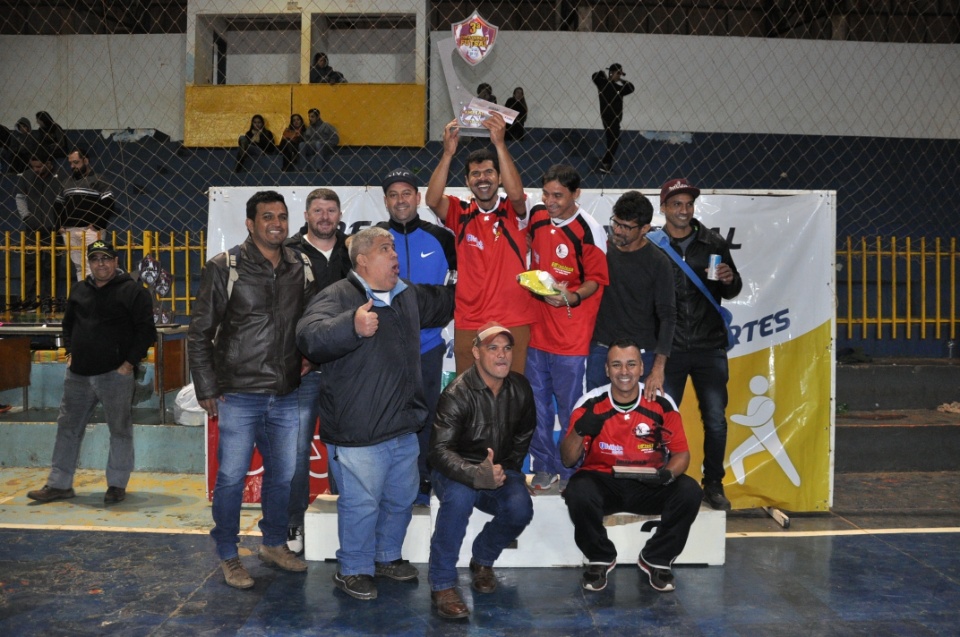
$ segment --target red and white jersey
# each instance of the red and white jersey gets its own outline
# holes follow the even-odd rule
[[[592,407],[593,413],[600,414],[614,411],[606,421],[598,437],[584,437],[585,455],[580,469],[611,473],[613,465],[628,465],[661,468],[666,463],[661,448],[665,448],[672,455],[689,450],[680,415],[671,398],[659,395],[654,401],[647,401],[643,396],[643,384],[639,384],[639,396],[634,404],[625,409],[615,406],[610,397],[610,385],[597,388],[583,395],[577,403],[571,416],[568,432],[585,412],[584,402],[601,395],[603,400]]]
[[[468,201],[450,195],[445,225],[454,233],[457,251],[458,271],[454,320],[457,329],[476,330],[489,321],[496,321],[507,327],[530,325],[536,316],[531,295],[517,282],[517,276],[527,269],[527,245],[526,228],[507,197],[501,193],[496,209],[482,212],[473,198]]]
[[[595,281],[599,286],[598,291],[568,311],[566,306],[554,307],[542,301],[536,303],[540,318],[532,324],[530,346],[551,353],[561,355],[587,355],[604,288],[609,282],[608,268],[606,258],[606,235],[601,225],[580,208],[568,219],[556,223],[551,219],[545,206],[538,204],[532,208],[527,230],[531,238],[531,268],[546,271],[558,282],[567,282],[569,290],[575,291],[587,281]]]

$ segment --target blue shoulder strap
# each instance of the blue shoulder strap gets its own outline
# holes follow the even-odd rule
[[[703,282],[693,271],[690,267],[672,247],[669,238],[662,229],[646,233],[646,237],[656,245],[674,261],[710,302],[721,316],[727,329],[728,341],[728,350],[732,348],[735,344],[730,325],[732,321],[732,313],[727,309],[722,307],[710,293]]]

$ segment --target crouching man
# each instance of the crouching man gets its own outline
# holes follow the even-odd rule
[[[511,372],[514,340],[512,333],[498,323],[487,323],[477,332],[472,349],[474,364],[446,388],[440,396],[430,442],[429,461],[433,469],[432,484],[440,503],[430,549],[429,574],[432,602],[441,618],[453,619],[466,618],[470,613],[457,588],[457,563],[468,522],[474,507],[493,516],[474,540],[470,565],[473,590],[482,593],[494,592],[497,582],[492,566],[503,550],[517,538],[532,520],[533,512],[531,497],[521,470],[536,424],[536,415],[531,386],[522,374]]]
[[[600,591],[606,587],[608,574],[616,565],[617,552],[603,525],[603,516],[619,512],[662,516],[659,525],[638,556],[638,565],[646,574],[652,587],[662,593],[676,589],[671,566],[684,547],[700,506],[702,492],[695,480],[685,475],[690,456],[679,412],[669,397],[660,395],[652,402],[643,397],[643,388],[639,380],[643,372],[640,349],[633,341],[622,339],[610,344],[605,370],[611,382],[584,395],[574,409],[568,431],[561,445],[561,457],[565,466],[573,466],[582,459],[582,465],[570,480],[564,495],[575,530],[575,542],[588,561],[580,584],[585,590]]]

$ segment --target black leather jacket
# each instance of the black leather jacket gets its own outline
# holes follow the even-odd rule
[[[227,293],[229,267],[225,253],[218,254],[206,264],[188,332],[188,347],[191,372],[198,401],[233,392],[287,394],[300,385],[301,357],[296,345],[296,324],[315,288],[314,282],[305,287],[303,259],[289,248],[283,248],[281,262],[275,270],[249,237],[240,247],[237,263],[238,276],[229,299]]]
[[[676,292],[676,310],[677,314],[672,351],[682,351],[712,349],[726,349],[728,343],[724,321],[717,311],[698,288],[671,258],[671,264],[674,269]],[[671,246],[700,278],[718,303],[723,299],[731,299],[737,296],[742,288],[742,280],[732,259],[728,244],[720,235],[694,219],[691,224],[694,229],[694,237],[684,254],[680,248],[680,240],[670,238]],[[721,262],[726,264],[733,270],[734,280],[728,285],[705,278],[710,254],[721,254]]]
[[[439,400],[430,441],[429,461],[432,467],[449,478],[473,487],[480,463],[487,458],[487,448],[494,450],[494,464],[500,464],[506,470],[520,471],[536,425],[536,414],[532,390],[526,378],[519,373],[511,372],[496,396],[485,384],[474,365],[445,388]]]

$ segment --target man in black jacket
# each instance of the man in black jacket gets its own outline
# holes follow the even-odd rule
[[[98,402],[102,403],[110,435],[110,448],[106,471],[108,488],[104,498],[106,505],[125,500],[127,483],[134,466],[134,450],[131,411],[135,385],[135,370],[156,338],[152,302],[147,290],[118,267],[118,257],[112,245],[98,240],[89,247],[87,255],[92,274],[72,289],[62,323],[63,336],[68,355],[64,387],[59,411],[51,471],[45,487],[27,493],[29,498],[41,502],[72,498],[75,494],[72,483],[86,426]]]
[[[681,404],[688,375],[692,381],[699,405],[704,427],[703,491],[705,500],[714,510],[730,510],[730,503],[724,494],[723,485],[727,426],[724,413],[728,402],[727,384],[729,373],[726,350],[728,342],[726,326],[718,311],[680,267],[672,260],[676,289],[676,324],[671,352],[665,367],[664,392]],[[660,197],[660,208],[666,219],[664,230],[670,241],[671,249],[681,257],[704,284],[718,304],[724,299],[733,299],[742,289],[742,280],[731,257],[729,245],[719,234],[701,224],[694,216],[694,203],[701,191],[685,179],[671,179],[662,186]],[[720,263],[716,270],[716,279],[708,279],[707,271],[711,255],[720,255]]]
[[[227,585],[237,588],[250,588],[255,584],[239,558],[240,513],[246,477],[255,445],[263,457],[261,497],[263,516],[259,526],[263,536],[259,560],[290,572],[305,572],[308,566],[287,548],[289,490],[296,463],[297,436],[299,431],[298,390],[301,380],[302,360],[295,343],[295,325],[314,289],[301,255],[282,245],[288,234],[288,213],[283,196],[274,191],[255,192],[246,205],[248,237],[242,244],[207,261],[196,300],[187,339],[191,370],[198,402],[211,418],[218,418],[217,474],[211,509],[215,526],[211,531]]]
[[[634,84],[623,80],[625,76],[622,65],[618,63],[610,64],[607,75],[602,70],[592,74],[592,80],[598,90],[602,123],[604,127],[604,134],[606,150],[599,167],[599,172],[606,174],[611,174],[613,162],[618,148],[623,114],[623,97],[634,92]]]
[[[419,356],[421,328],[446,325],[453,313],[453,287],[411,284],[399,278],[399,263],[391,233],[373,226],[354,235],[349,249],[353,268],[348,277],[325,288],[313,299],[297,326],[297,345],[307,358],[320,366],[320,435],[328,450],[330,470],[338,487],[338,569],[333,578],[336,586],[356,599],[371,600],[378,596],[374,575],[401,581],[414,580],[419,572],[400,555],[419,485],[417,435],[426,415]]]
[[[90,263],[85,274],[81,267],[81,251],[99,238],[101,233],[116,214],[116,199],[112,187],[100,176],[95,173],[90,165],[90,161],[84,149],[75,148],[67,156],[71,171],[62,178],[60,194],[56,197],[55,206],[57,222],[65,244],[69,241],[71,259],[74,265],[78,282],[91,273]]]
[[[440,505],[431,542],[429,572],[432,601],[441,617],[451,619],[466,618],[469,612],[456,586],[458,577],[456,567],[469,518],[475,508],[495,516],[475,538],[470,566],[473,589],[484,594],[495,590],[497,582],[492,566],[503,550],[518,537],[532,520],[533,508],[522,467],[536,424],[536,410],[530,383],[519,373],[511,372],[513,337],[510,330],[492,321],[478,330],[472,350],[476,363],[444,389],[439,402],[430,442],[430,461],[433,468],[433,483]]]
[[[299,232],[285,241],[283,245],[309,257],[314,279],[318,290],[344,278],[351,268],[346,242],[346,236],[340,228],[342,215],[340,199],[335,190],[320,188],[309,193],[306,200],[305,223]],[[318,398],[320,383],[320,373],[315,366],[308,362],[303,366],[299,395],[299,431],[297,449],[296,469],[291,484],[287,544],[291,551],[299,555],[304,552],[304,515],[309,504],[310,490],[310,463],[319,410]],[[335,493],[335,487],[331,479],[331,492]]]

